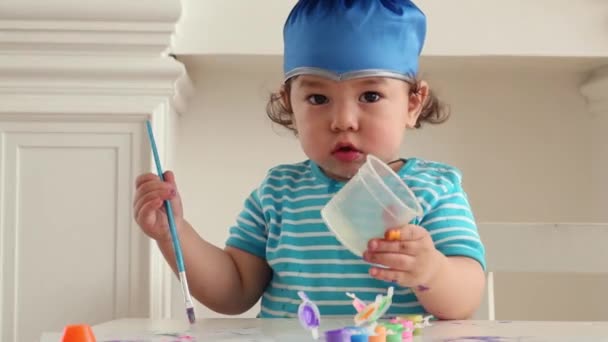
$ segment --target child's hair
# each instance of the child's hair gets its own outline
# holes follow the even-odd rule
[[[283,96],[283,91],[286,99],[290,99],[291,85],[293,78],[286,81],[282,90],[270,94],[269,100],[266,106],[266,112],[271,121],[280,125],[288,129],[297,135],[297,132],[293,124],[293,112],[290,103],[285,103]],[[430,88],[429,92],[416,123],[415,128],[420,128],[423,121],[431,124],[440,124],[448,120],[450,116],[449,107],[439,100]],[[420,92],[420,81],[416,80],[410,83],[410,95]]]

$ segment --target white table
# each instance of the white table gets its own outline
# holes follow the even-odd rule
[[[196,341],[211,341],[286,342],[313,341],[310,334],[302,328],[297,320],[271,319],[250,319],[229,318],[225,319],[201,319],[191,327],[186,321],[164,320],[130,319],[112,321],[92,327],[98,342],[122,339],[135,342],[137,336],[162,332],[181,332],[196,337]],[[424,328],[422,336],[415,337],[412,341],[431,341],[446,342],[457,341],[461,342],[470,341],[497,342],[508,341],[608,341],[608,322],[562,322],[494,321],[434,321],[431,326]],[[346,319],[322,319],[320,335],[323,331],[352,325],[352,320]],[[61,332],[43,334],[39,342],[60,342]],[[158,338],[149,341],[162,341]]]

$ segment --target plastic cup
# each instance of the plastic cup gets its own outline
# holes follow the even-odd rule
[[[375,156],[368,155],[366,162],[360,168],[353,178],[347,182],[344,186],[326,205],[321,211],[322,218],[343,245],[355,255],[362,256],[370,239],[383,237],[387,229],[405,225],[418,216],[422,215],[422,209],[416,197],[410,189],[390,167]]]

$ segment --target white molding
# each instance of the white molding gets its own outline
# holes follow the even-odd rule
[[[187,112],[190,101],[196,92],[194,84],[190,75],[188,71],[186,70],[185,65],[182,65],[183,69],[179,77],[176,81],[174,85],[174,95],[172,101],[173,109],[179,114],[183,114]]]
[[[181,2],[173,0],[142,0],[134,1],[112,0],[90,0],[79,2],[74,2],[70,0],[47,0],[43,2],[36,0],[3,0],[0,4],[0,19],[39,20],[80,21],[110,21],[157,22],[174,23],[178,20],[181,10]]]
[[[40,52],[61,54],[65,51],[72,51],[76,54],[83,55],[105,54],[109,53],[127,55],[136,53],[151,55],[158,54],[169,46],[174,26],[170,23],[139,23],[107,22],[74,22],[40,21],[0,20],[0,47],[5,54],[18,54],[24,50],[35,54]]]
[[[134,158],[132,162],[134,167],[132,176],[133,181],[139,172],[156,172],[151,156],[143,121],[150,120],[154,129],[160,156],[166,169],[172,167],[171,163],[164,163],[169,159],[172,148],[167,142],[170,138],[167,132],[171,132],[167,127],[172,115],[177,115],[171,110],[170,101],[166,99],[160,102],[153,111],[137,111],[106,113],[78,113],[78,107],[70,107],[68,112],[57,111],[53,108],[37,106],[33,103],[25,109],[30,110],[15,114],[10,108],[0,107],[0,121],[13,121],[25,122],[29,121],[71,122],[94,122],[99,123],[95,131],[99,133],[107,132],[107,128],[102,127],[103,123],[111,123],[129,122],[139,125],[140,129],[124,133],[131,133],[133,151],[130,152]],[[130,226],[131,256],[131,262],[138,262],[138,266],[148,265],[149,278],[147,303],[148,307],[148,317],[154,319],[171,318],[171,282],[173,274],[154,242],[144,236],[133,219]],[[141,313],[141,289],[136,280],[140,272],[131,272],[130,304],[131,309]],[[147,260],[136,260],[141,254],[136,241],[146,241],[148,251],[148,255],[143,255]],[[4,138],[4,134],[0,134],[0,139]],[[0,199],[4,196],[0,192]],[[5,164],[1,162],[0,167]],[[1,184],[4,179],[0,179]]]
[[[5,188],[0,188],[0,206],[4,213],[0,219],[0,233],[6,238],[0,248],[4,252],[0,259],[6,268],[1,273],[5,275],[4,282],[0,279],[0,295],[4,301],[0,322],[0,335],[7,341],[16,341],[17,327],[15,318],[17,309],[13,293],[19,291],[19,285],[15,283],[16,288],[6,285],[9,280],[19,278],[11,273],[18,272],[19,260],[14,248],[18,248],[17,239],[21,228],[17,212],[11,203],[19,203],[14,199],[20,197],[19,176],[21,171],[16,160],[19,150],[27,147],[48,148],[72,148],[111,149],[116,151],[116,198],[115,225],[116,246],[109,248],[114,250],[116,258],[114,287],[121,290],[113,292],[114,318],[133,316],[139,317],[147,313],[148,299],[143,293],[148,285],[148,280],[140,270],[140,264],[148,264],[148,257],[141,248],[141,243],[145,238],[130,218],[131,209],[130,184],[143,164],[132,156],[138,156],[141,143],[137,138],[139,128],[129,120],[112,120],[105,123],[102,116],[97,117],[98,122],[87,122],[83,124],[69,117],[47,113],[42,118],[38,115],[45,108],[39,108],[29,113],[23,113],[11,123],[12,116],[4,115],[0,106],[0,120],[3,125],[0,136],[4,144],[0,144],[0,166],[3,170],[0,174],[0,184],[10,184]],[[91,138],[82,140],[83,135]],[[145,117],[141,114],[140,121]]]
[[[110,56],[86,57],[73,55],[67,56],[42,56],[22,55],[17,57],[8,55],[0,55],[0,92],[4,92],[11,87],[13,93],[54,93],[61,92],[71,94],[91,93],[98,94],[116,93],[121,94],[138,93],[142,95],[160,95],[167,96],[172,94],[175,81],[184,70],[180,63],[169,57],[147,58],[124,56]]]
[[[168,50],[172,41],[175,25],[181,13],[181,2],[172,0],[142,0],[138,1],[106,0],[90,0],[82,2],[74,2],[67,0],[46,0],[42,3],[35,0],[7,0],[0,2],[0,51],[5,55],[33,54],[54,54],[78,56],[88,55],[95,56],[110,54],[127,56],[144,55],[157,57],[161,52]]]
[[[49,55],[0,55],[0,96],[4,106],[18,112],[30,110],[26,107],[42,103],[51,108],[58,107],[57,111],[65,110],[75,106],[78,113],[91,111],[97,112],[114,108],[119,112],[128,112],[130,107],[137,107],[136,112],[141,112],[142,104],[150,112],[166,98],[170,98],[179,114],[186,109],[188,99],[192,93],[192,87],[183,64],[170,57],[105,56]],[[82,102],[90,104],[85,109]],[[90,105],[91,101],[96,103],[95,107]]]
[[[590,76],[581,87],[580,90],[583,95],[586,99],[590,113],[608,115],[608,65],[606,65],[593,71]]]
[[[171,157],[172,125],[178,114],[186,110],[187,100],[193,93],[193,87],[184,65],[168,54],[173,37],[175,25],[181,13],[181,2],[173,0],[91,0],[80,2],[65,0],[6,0],[0,2],[0,104],[0,120],[32,121],[47,120],[68,120],[72,122],[97,122],[102,130],[105,123],[130,122],[136,125],[131,136],[133,140],[133,172],[155,172],[143,121],[150,118],[154,128],[163,162]],[[149,272],[148,293],[143,296],[149,303],[148,313],[151,318],[169,318],[171,313],[171,271],[152,241],[145,241],[149,250],[146,262],[135,266],[143,268],[139,273]],[[143,289],[130,288],[131,301],[141,300]],[[130,239],[137,240],[135,234],[141,234],[133,219]],[[172,164],[168,162],[163,165],[167,170]]]
[[[67,94],[84,98],[91,96],[133,96],[135,101],[144,101],[148,97],[171,98],[178,112],[184,111],[191,92],[185,67],[168,54],[176,23],[181,13],[181,2],[172,0],[145,0],[133,2],[113,0],[91,0],[80,3],[66,0],[48,0],[43,3],[33,0],[7,1],[0,2],[0,95],[33,96],[45,103],[58,103],[53,97]],[[158,102],[147,110],[153,110]]]

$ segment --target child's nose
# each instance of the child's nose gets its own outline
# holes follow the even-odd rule
[[[343,103],[341,104],[337,104],[334,108],[333,118],[331,127],[332,131],[346,131],[350,130],[355,131],[359,129],[359,119],[358,110],[357,106],[350,105],[347,103]]]

